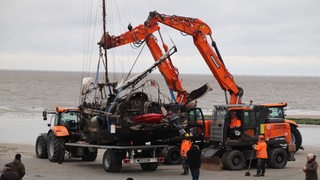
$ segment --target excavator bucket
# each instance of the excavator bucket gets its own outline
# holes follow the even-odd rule
[[[217,149],[213,146],[210,146],[202,150],[201,164],[201,168],[207,170],[221,171],[223,166],[221,161],[219,157],[219,156],[216,155],[219,150]]]
[[[221,171],[222,171],[222,164],[220,158],[217,156],[214,156],[210,157],[202,157],[201,160],[201,168],[206,170]]]
[[[189,98],[187,103],[185,104],[187,104],[197,99],[198,99],[203,96],[210,91],[212,91],[212,89],[209,85],[208,83],[204,85],[199,88],[194,90],[189,94]]]

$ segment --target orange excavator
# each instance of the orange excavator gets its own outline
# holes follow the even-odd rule
[[[209,26],[202,21],[196,18],[185,17],[173,15],[167,15],[152,11],[149,15],[144,24],[147,28],[152,28],[160,23],[175,29],[192,37],[195,45],[210,69],[215,78],[221,87],[225,91],[226,103],[228,105],[216,106],[216,110],[213,114],[213,121],[208,124],[206,130],[210,132],[207,136],[214,145],[214,151],[209,148],[210,155],[214,154],[219,155],[222,160],[223,165],[227,168],[232,169],[240,169],[244,167],[242,159],[248,159],[248,152],[252,139],[256,139],[259,134],[263,134],[268,141],[270,153],[268,164],[274,168],[283,168],[286,164],[287,160],[294,160],[293,153],[301,147],[302,139],[300,132],[297,129],[297,125],[294,121],[286,120],[284,114],[284,108],[288,105],[286,103],[255,105],[251,103],[247,105],[242,104],[241,99],[244,90],[236,84],[225,66],[216,44],[211,36],[212,32]],[[243,127],[236,134],[235,140],[230,134],[228,126],[232,118],[232,114],[236,114],[237,117],[242,120]],[[212,42],[210,46],[206,37],[209,36]],[[227,90],[230,94],[230,98],[229,103],[227,97]],[[285,146],[281,146],[281,141],[284,142]],[[238,164],[233,160],[240,160]],[[281,156],[281,161],[278,160]],[[224,147],[218,147],[222,145]]]
[[[110,48],[144,39],[151,41],[152,33],[159,30],[158,22],[180,31],[193,37],[193,41],[221,88],[225,91],[226,103],[228,105],[217,106],[216,105],[213,120],[206,120],[205,125],[205,136],[212,146],[205,151],[206,156],[216,155],[220,157],[224,167],[235,170],[244,168],[246,160],[248,160],[253,152],[251,146],[259,134],[263,134],[268,142],[269,148],[269,155],[268,164],[274,168],[283,168],[286,164],[288,160],[294,160],[292,152],[296,151],[301,146],[301,133],[290,133],[290,129],[297,132],[296,126],[295,122],[286,121],[284,117],[283,109],[286,105],[285,103],[256,105],[251,104],[247,105],[242,104],[241,100],[243,93],[243,89],[237,85],[225,66],[215,42],[213,41],[211,29],[207,24],[197,18],[193,18],[160,14],[156,12],[150,12],[148,19],[145,23],[117,37],[111,37],[107,34],[107,43],[101,42],[105,48]],[[235,114],[242,122],[242,126],[235,135],[231,135],[228,126],[231,120],[231,114]],[[169,73],[164,73],[165,70],[173,71],[167,67],[163,67],[161,71],[164,76],[168,84],[174,84]],[[271,110],[275,109],[282,112],[281,116],[273,116]],[[300,140],[297,145],[291,139],[296,139]],[[206,36],[210,37],[212,44],[209,44]],[[184,96],[186,91],[176,91]],[[183,90],[180,82],[178,90]],[[228,91],[230,95],[229,102],[227,96]],[[169,67],[173,67],[170,59]],[[172,89],[175,90],[174,86],[168,86]],[[148,45],[150,50],[154,49]],[[299,136],[294,138],[293,134]],[[136,32],[145,32],[140,34]],[[182,102],[189,102],[187,100]]]
[[[210,69],[215,78],[218,82],[220,86],[225,92],[226,104],[231,105],[241,105],[241,98],[244,92],[242,88],[237,85],[233,79],[232,75],[229,73],[226,67],[220,54],[216,44],[212,37],[212,32],[210,27],[204,22],[196,18],[185,17],[173,15],[169,15],[161,14],[155,11],[150,12],[148,17],[144,24],[148,28],[158,27],[158,23],[161,23],[193,37],[194,43],[200,53]],[[300,149],[302,144],[302,138],[300,133],[298,129],[297,130],[297,125],[294,121],[285,119],[284,109],[287,105],[287,103],[280,102],[282,103],[270,104],[264,104],[264,106],[267,106],[269,110],[269,116],[272,122],[285,122],[290,124],[291,130],[291,143],[296,145],[296,150]],[[229,103],[227,97],[227,90],[230,94],[230,98]],[[209,36],[211,40],[211,46],[208,41],[207,36]],[[273,116],[274,112],[278,112],[277,116]]]

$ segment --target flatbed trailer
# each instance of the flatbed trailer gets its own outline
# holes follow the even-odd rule
[[[153,171],[157,169],[158,165],[164,163],[165,158],[163,157],[162,152],[163,148],[167,147],[169,145],[150,145],[128,146],[104,145],[86,144],[88,143],[79,142],[77,143],[65,143],[66,149],[70,149],[68,147],[84,148],[88,148],[90,152],[90,150],[95,151],[98,149],[105,149],[104,155],[102,160],[105,171],[110,172],[117,172],[121,170],[123,164],[139,164],[143,170],[148,171]]]

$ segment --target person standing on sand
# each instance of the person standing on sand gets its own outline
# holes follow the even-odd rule
[[[181,145],[180,149],[180,153],[182,160],[182,164],[184,172],[180,175],[188,175],[189,171],[188,162],[187,153],[189,150],[192,144],[190,137],[190,136],[187,132],[185,135],[185,139],[183,139]]]
[[[0,180],[19,180],[20,178],[20,176],[12,169],[12,165],[10,164],[6,164],[3,170],[3,172],[0,177]]]
[[[17,172],[20,177],[20,180],[24,177],[25,173],[25,167],[23,163],[21,161],[21,154],[17,154],[16,153],[15,158],[12,163],[9,163],[12,165],[12,169],[16,172]]]
[[[201,151],[198,145],[193,145],[187,153],[187,155],[189,166],[191,173],[192,176],[192,180],[197,180],[199,179],[201,163]]]
[[[303,169],[303,170],[305,173],[305,179],[308,180],[318,180],[317,170],[318,166],[317,162],[316,161],[316,156],[314,154],[310,153],[307,156],[307,161],[306,165]]]
[[[253,176],[257,177],[266,175],[265,174],[265,164],[268,157],[267,150],[267,145],[264,139],[264,137],[263,135],[259,135],[257,144],[256,144],[253,146],[256,151],[256,156],[258,160],[257,161],[257,173]]]

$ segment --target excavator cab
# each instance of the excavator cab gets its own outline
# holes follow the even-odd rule
[[[189,129],[193,136],[194,140],[198,140],[203,141],[205,133],[205,128],[204,117],[201,108],[195,107],[188,107],[187,109],[188,115],[188,119],[189,123],[188,124],[187,129]]]
[[[222,106],[216,106],[214,113],[214,117],[213,122],[211,126],[211,135],[210,140],[214,142],[220,143],[231,146],[236,145],[249,145],[256,141],[259,134],[265,134],[266,137],[270,137],[270,140],[282,138],[284,143],[290,142],[290,137],[287,135],[290,134],[290,127],[288,131],[286,124],[278,122],[274,124],[278,127],[274,127],[273,123],[270,123],[269,113],[270,109],[268,106],[260,105],[256,105],[252,107],[243,105],[239,106],[228,106],[224,105]],[[241,126],[237,128],[238,133],[236,135],[231,125],[232,121],[235,117],[236,118],[241,121]],[[282,130],[279,134],[275,134],[272,128],[277,128]]]
[[[210,140],[216,143],[230,145],[235,143],[239,144],[239,142],[252,141],[257,135],[257,124],[259,124],[256,117],[257,117],[254,112],[250,107],[244,106],[232,107],[224,105],[222,106],[216,106],[213,115],[214,118],[211,127],[211,135]],[[235,119],[239,123],[234,123]]]

